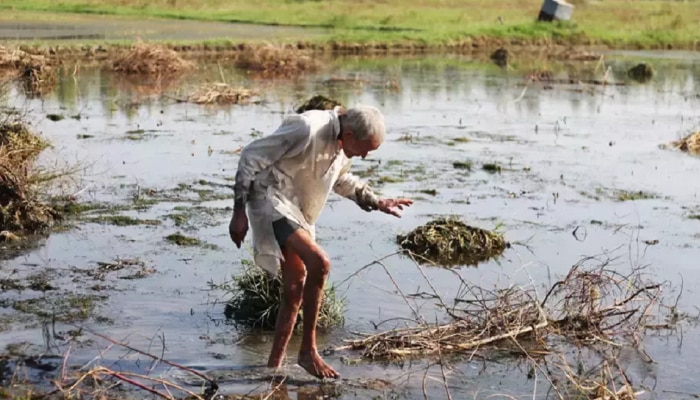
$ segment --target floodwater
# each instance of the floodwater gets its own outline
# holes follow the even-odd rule
[[[238,251],[228,238],[232,183],[238,158],[236,150],[258,135],[271,132],[299,101],[321,92],[348,104],[365,103],[379,106],[386,115],[388,139],[379,150],[353,165],[358,172],[377,166],[374,178],[391,177],[376,186],[383,196],[405,196],[417,199],[401,219],[363,211],[350,202],[333,196],[318,223],[318,239],[332,259],[331,282],[339,283],[374,260],[398,251],[394,237],[439,216],[456,215],[469,224],[502,232],[513,245],[500,259],[456,269],[465,280],[481,286],[533,285],[543,292],[585,256],[611,257],[611,267],[621,272],[643,265],[648,278],[668,282],[673,300],[683,282],[679,308],[692,314],[699,303],[700,220],[688,218],[700,213],[697,157],[658,147],[700,128],[700,59],[694,54],[608,54],[609,77],[627,86],[527,83],[526,76],[535,68],[549,68],[556,77],[602,77],[595,63],[571,65],[522,61],[505,70],[461,57],[345,58],[332,61],[328,70],[295,82],[248,80],[224,67],[226,80],[260,88],[264,103],[244,106],[210,107],[174,102],[171,97],[143,98],[140,88],[99,69],[64,75],[54,92],[41,99],[27,99],[14,90],[6,101],[12,106],[27,107],[39,131],[56,146],[43,157],[45,165],[82,165],[81,175],[70,190],[79,200],[130,205],[157,190],[171,191],[168,199],[120,214],[161,221],[159,225],[117,226],[83,221],[68,231],[52,234],[37,250],[0,264],[0,278],[22,278],[47,270],[57,291],[4,291],[2,300],[47,296],[43,306],[50,310],[65,293],[102,295],[92,316],[79,324],[135,347],[224,378],[223,392],[242,393],[267,387],[258,368],[266,362],[270,334],[246,335],[223,318],[225,294],[209,290],[208,283],[226,282],[242,268],[241,260],[250,258],[250,241]],[[411,260],[395,255],[360,273],[338,287],[347,300],[346,325],[319,337],[321,348],[337,347],[354,332],[375,332],[374,324],[394,318],[411,318],[411,311],[392,281],[406,294],[431,290]],[[680,332],[647,336],[643,346],[654,362],[649,365],[631,355],[624,358],[631,378],[655,398],[685,398],[700,391],[694,372],[700,369],[698,330],[686,323]],[[542,380],[537,391],[523,364],[475,360],[451,364],[447,377],[453,398],[483,398],[494,394],[547,397]],[[376,379],[388,382],[388,387],[348,387],[339,398],[422,398],[426,360],[395,364],[343,362],[360,354],[340,351],[326,358],[350,382]],[[0,349],[8,346],[25,354],[65,355],[71,325],[11,317],[0,332]],[[70,345],[69,364],[143,371],[151,361],[84,332]],[[118,259],[140,259],[146,277],[122,280],[134,267],[104,274],[103,281],[84,272]],[[449,299],[458,291],[452,272],[425,266],[423,271],[442,298]],[[642,85],[626,80],[625,71],[639,61],[650,61],[658,72],[653,81]],[[314,383],[293,364],[298,338],[293,338],[284,372],[313,389]],[[426,390],[430,398],[446,397],[439,367],[430,369]],[[179,95],[194,89],[196,83],[220,78],[216,67],[182,81]],[[178,247],[164,239],[177,231],[214,246]],[[617,201],[617,190],[651,193],[647,199]],[[183,374],[160,363],[154,373],[188,382]],[[167,216],[184,209],[195,216],[184,227]],[[434,320],[437,311],[430,301],[419,308],[426,320]],[[495,162],[504,168],[499,174],[483,171],[480,165]],[[472,161],[472,172],[453,168],[455,161]],[[46,114],[62,114],[68,118],[54,123]],[[379,326],[386,329],[402,324],[394,320]],[[8,306],[1,315],[18,315]],[[176,190],[180,184],[191,185],[191,190]],[[419,192],[435,188],[435,197]]]

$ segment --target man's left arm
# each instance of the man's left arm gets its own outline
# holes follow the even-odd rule
[[[361,208],[366,211],[371,211],[378,210],[395,216],[400,217],[399,210],[403,210],[403,206],[410,206],[413,200],[400,198],[398,199],[383,199],[378,197],[367,183],[362,181],[355,175],[349,172],[350,164],[348,163],[343,169],[333,188],[334,192],[355,202]]]

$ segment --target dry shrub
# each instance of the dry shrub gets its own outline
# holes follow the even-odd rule
[[[251,102],[253,97],[257,96],[257,92],[241,87],[234,87],[225,83],[214,83],[203,86],[194,93],[188,97],[187,101],[198,104],[218,104],[222,105],[237,104],[247,104]]]
[[[469,226],[459,220],[450,218],[439,218],[417,228],[405,235],[397,235],[397,243],[404,249],[431,262],[447,266],[454,265],[473,265],[499,255],[509,246],[502,235],[476,227]]]
[[[310,72],[314,72],[320,68],[320,63],[306,52],[295,48],[290,48],[267,45],[259,47],[248,47],[239,54],[235,63],[236,67],[265,77],[289,77],[300,74]]]
[[[39,153],[49,145],[39,137],[29,131],[28,127],[16,117],[8,116],[6,120],[0,123],[0,231],[20,233],[37,233],[49,227],[58,216],[52,207],[41,202],[38,190],[38,184],[33,165]]]
[[[175,51],[161,45],[155,44],[151,44],[139,42],[132,46],[132,48],[118,55],[111,63],[112,69],[117,72],[133,75],[146,75],[159,76],[163,77],[177,75],[191,70],[195,67],[192,62],[185,60]]]

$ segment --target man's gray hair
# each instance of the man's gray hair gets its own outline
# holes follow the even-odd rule
[[[385,128],[384,117],[380,111],[376,108],[371,106],[360,105],[348,109],[345,114],[344,125],[351,129],[357,139],[362,141],[367,140],[372,137],[376,137],[380,142],[384,142],[385,132]]]

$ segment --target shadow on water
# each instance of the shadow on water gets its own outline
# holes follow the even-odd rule
[[[584,255],[604,254],[613,260],[611,267],[621,271],[645,265],[653,276],[692,288],[700,282],[694,261],[700,254],[698,221],[687,217],[699,214],[696,179],[698,158],[657,147],[700,128],[700,63],[695,59],[641,58],[609,55],[600,63],[560,63],[516,59],[506,68],[458,56],[387,58],[346,57],[334,60],[324,72],[301,79],[270,81],[251,79],[227,65],[211,65],[179,82],[162,96],[103,70],[65,71],[54,91],[40,99],[26,99],[12,90],[5,105],[27,107],[37,129],[55,145],[43,161],[77,160],[89,166],[71,190],[81,201],[100,206],[76,219],[74,229],[52,234],[39,249],[0,263],[0,279],[25,288],[0,290],[1,348],[25,341],[41,347],[41,327],[51,322],[52,346],[34,351],[61,357],[69,344],[71,365],[103,365],[126,371],[148,371],[148,358],[129,358],[128,352],[79,330],[80,324],[135,347],[221,377],[226,392],[237,393],[267,388],[270,371],[242,366],[265,364],[270,344],[270,332],[246,337],[224,318],[224,294],[207,291],[207,283],[225,281],[242,269],[242,259],[250,259],[249,241],[243,252],[232,247],[227,231],[232,195],[231,187],[241,146],[274,130],[284,117],[312,94],[321,93],[350,106],[359,102],[377,105],[385,112],[388,130],[386,143],[366,160],[354,161],[353,171],[371,180],[381,195],[413,197],[417,202],[398,219],[364,211],[333,196],[318,223],[318,238],[333,260],[332,279],[349,301],[345,326],[320,336],[321,348],[336,348],[356,332],[373,332],[398,326],[415,311],[397,289],[418,293],[429,283],[446,299],[457,295],[453,276],[488,287],[512,284],[548,287]],[[361,268],[397,251],[395,237],[432,219],[455,214],[471,225],[491,230],[498,228],[512,245],[499,260],[480,263],[476,268],[424,269],[422,277],[408,258],[388,257],[379,265]],[[367,398],[367,393],[384,398],[423,398],[423,377],[430,396],[443,397],[442,370],[429,359],[387,364],[358,360],[358,355],[350,351],[331,354],[326,359],[343,374],[341,398]],[[528,378],[527,366],[489,355],[482,359],[462,359],[451,364],[448,379],[454,397],[492,394],[531,395],[535,381],[541,389],[546,383]],[[700,387],[685,371],[699,369],[697,332],[689,328],[681,342],[676,335],[647,336],[644,347],[657,366],[654,392],[664,398],[681,398],[674,392],[699,393]],[[264,92],[263,104],[211,107],[174,101],[203,83],[218,80],[223,72],[227,81]],[[80,319],[60,319],[11,305],[42,298],[43,291],[27,289],[34,274],[49,271],[47,282],[69,300],[63,315],[82,315]],[[309,387],[318,387],[293,363],[300,337],[294,336],[283,373],[291,378],[288,385],[300,400]],[[653,64],[656,75],[646,85],[630,81],[626,71],[644,60]],[[445,318],[428,299],[418,305],[427,320]],[[684,290],[679,304],[690,309],[700,300],[696,292]],[[644,381],[646,364],[629,355],[630,370]],[[193,245],[179,245],[166,239],[176,234],[193,238]],[[126,259],[140,259],[127,270],[105,267]],[[159,365],[154,369],[184,380],[177,370]],[[604,77],[621,85],[579,84]],[[46,114],[59,114],[74,118],[50,121]],[[618,195],[624,193],[656,193],[645,198]],[[370,387],[386,380],[391,386]],[[366,387],[352,386],[375,379]]]

